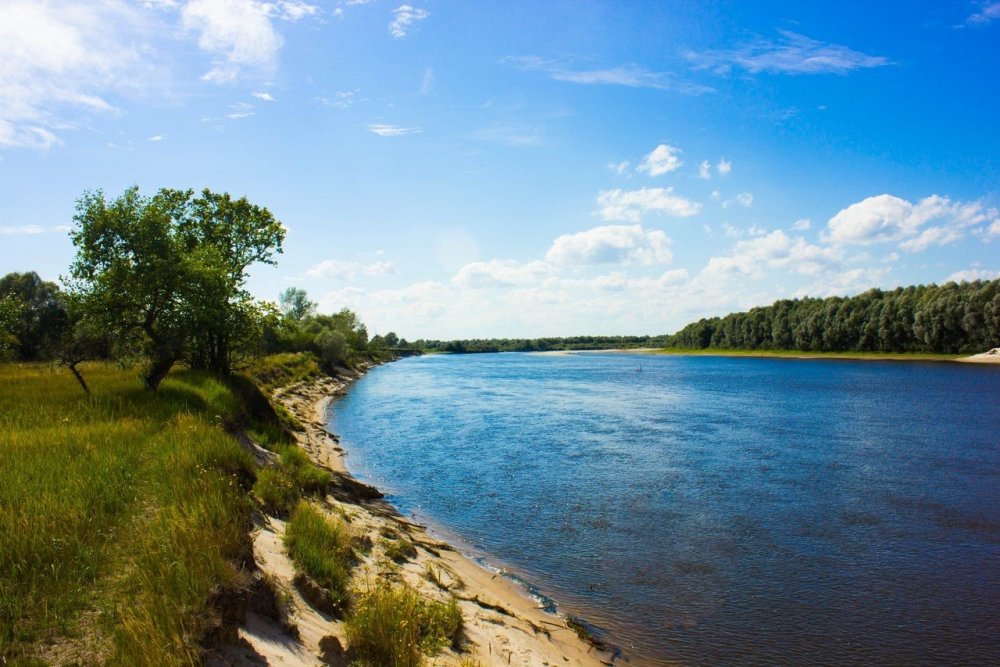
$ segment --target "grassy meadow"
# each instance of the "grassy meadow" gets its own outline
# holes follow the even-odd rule
[[[0,662],[31,664],[46,663],[184,665],[200,662],[199,641],[219,625],[218,612],[210,602],[247,583],[243,566],[250,558],[247,533],[253,504],[248,489],[254,477],[252,460],[220,425],[241,415],[240,402],[227,386],[209,374],[187,371],[172,372],[156,394],[144,390],[134,371],[94,363],[83,368],[93,393],[88,398],[67,371],[43,364],[0,364],[0,578]]]

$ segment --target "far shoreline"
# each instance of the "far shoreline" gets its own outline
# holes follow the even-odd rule
[[[542,356],[561,356],[583,354],[627,354],[661,356],[691,356],[812,360],[885,361],[909,361],[990,364],[1000,364],[1000,353],[983,353],[974,355],[960,354],[921,353],[841,352],[817,352],[778,350],[742,350],[706,348],[700,349],[661,348],[614,348],[616,349],[561,350],[529,352]]]

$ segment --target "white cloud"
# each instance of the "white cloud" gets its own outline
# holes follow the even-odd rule
[[[47,233],[65,233],[69,231],[71,227],[62,225],[51,227],[44,227],[36,225],[27,225],[23,226],[0,226],[0,236],[36,235]]]
[[[776,41],[760,37],[738,49],[706,51],[702,53],[688,52],[684,55],[699,68],[711,70],[718,74],[728,74],[735,68],[754,74],[762,72],[784,74],[817,74],[828,73],[845,74],[853,70],[880,67],[892,64],[886,57],[865,54],[842,45],[821,42],[789,31],[780,31],[781,39]]]
[[[994,1],[981,3],[981,9],[967,18],[966,24],[971,25],[984,25],[1000,18],[1000,2]]]
[[[393,19],[389,25],[389,31],[392,36],[397,39],[405,38],[416,22],[426,19],[430,16],[429,12],[423,9],[404,4],[393,10]]]
[[[710,87],[679,80],[667,73],[651,71],[636,65],[619,66],[601,69],[574,69],[560,63],[535,56],[509,56],[501,61],[527,71],[540,71],[555,80],[586,85],[615,85],[634,88],[648,88],[662,90],[670,90],[685,94],[696,95],[715,91]]]
[[[392,262],[384,261],[378,261],[367,264],[354,261],[332,260],[324,260],[306,270],[304,275],[309,278],[320,279],[350,280],[362,275],[375,277],[396,274],[396,268]]]
[[[832,267],[840,265],[842,261],[842,253],[837,249],[810,244],[802,237],[791,238],[779,229],[768,234],[738,242],[729,255],[712,257],[702,272],[702,276],[718,280],[724,280],[735,275],[745,275],[757,278],[763,277],[765,268],[786,268],[802,275],[816,275]]]
[[[742,192],[737,194],[735,199],[736,203],[737,203],[745,208],[749,208],[752,207],[754,199],[752,193],[746,192]]]
[[[4,0],[0,5],[0,147],[48,148],[61,142],[56,132],[74,127],[91,114],[115,114],[119,110],[108,100],[109,93],[132,92],[145,85],[152,73],[140,60],[137,47],[129,41],[142,32],[136,12],[126,5],[110,0],[39,2],[28,0]]]
[[[866,245],[885,242],[901,241],[900,247],[910,252],[918,252],[932,245],[942,245],[953,242],[963,237],[965,229],[987,222],[997,224],[1000,214],[996,209],[986,209],[979,201],[964,203],[937,195],[926,197],[915,204],[895,196],[885,194],[867,198],[840,211],[828,223],[829,232],[825,236],[830,242]],[[930,222],[936,222],[936,226],[921,229]]]
[[[792,226],[792,229],[796,231],[805,231],[811,229],[811,220],[803,218],[795,221]]]
[[[613,172],[620,175],[626,173],[630,165],[629,161],[624,161],[617,163],[609,163],[608,168]]]
[[[723,156],[720,160],[717,166],[717,170],[720,176],[724,176],[729,175],[732,170],[732,164],[729,160],[728,162]]]
[[[680,149],[666,144],[660,144],[649,153],[637,167],[637,171],[646,172],[651,176],[659,176],[676,170],[683,164],[679,158]]]
[[[719,201],[721,198],[721,192],[717,190],[713,190],[711,193],[711,199],[715,201]]]
[[[382,137],[390,137],[403,136],[422,132],[422,128],[416,127],[409,128],[385,124],[371,124],[367,126],[369,131]]]
[[[236,120],[254,116],[256,112],[248,111],[241,111],[228,114],[226,117],[230,119]]]
[[[712,178],[711,171],[711,164],[706,160],[701,162],[699,169],[699,177],[703,179],[708,180]]]
[[[734,239],[736,238],[740,238],[744,236],[744,232],[727,222],[724,222],[722,225],[725,237]]]
[[[152,142],[160,142],[166,137],[163,135],[155,135],[148,138],[147,141]]]
[[[995,237],[1000,236],[1000,217],[998,217],[984,230],[986,238],[991,239]]]
[[[669,263],[672,259],[670,248],[671,241],[664,232],[657,230],[645,231],[641,225],[612,225],[596,227],[585,231],[561,236],[556,239],[548,251],[545,258],[549,262],[559,265],[583,265],[602,264],[645,265]]]
[[[625,190],[617,189],[600,192],[597,202],[599,207],[598,213],[604,220],[619,220],[633,222],[639,222],[644,214],[651,211],[678,217],[687,217],[699,214],[702,205],[673,194],[672,188],[642,188],[637,190]]]
[[[497,259],[484,262],[474,262],[466,265],[459,270],[452,280],[456,284],[463,287],[474,288],[508,287],[513,286],[533,286],[554,274],[553,267],[545,262],[539,261],[524,263],[511,260],[502,260]]]
[[[1000,278],[1000,271],[993,271],[978,269],[969,269],[953,273],[945,278],[943,282],[971,282],[979,280],[989,281]]]
[[[270,94],[266,92],[253,92],[252,96],[262,101],[271,102],[275,101],[275,98]]]
[[[202,76],[203,80],[215,83],[226,83],[234,80],[248,69],[268,74],[277,66],[277,59],[283,40],[272,23],[273,18],[288,21],[296,21],[319,13],[318,7],[299,0],[281,0],[277,2],[263,2],[259,0],[189,0],[181,12],[181,22],[184,29],[197,35],[198,46],[213,57],[211,69]]]
[[[317,100],[323,105],[339,109],[346,109],[358,101],[355,91],[337,91],[331,98],[325,97],[318,97]]]

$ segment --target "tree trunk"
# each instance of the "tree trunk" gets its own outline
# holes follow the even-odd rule
[[[91,392],[81,373],[77,367],[78,362],[74,361],[75,362],[64,362],[67,367],[73,374],[85,393],[89,396]]]
[[[159,385],[169,372],[176,361],[171,355],[170,357],[154,357],[143,376],[143,380],[147,389],[151,391],[156,391]]]

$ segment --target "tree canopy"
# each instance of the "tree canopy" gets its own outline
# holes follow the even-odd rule
[[[274,255],[281,252],[285,229],[267,209],[205,189],[197,198],[191,190],[162,189],[149,198],[140,194],[138,187],[132,187],[110,202],[101,191],[85,193],[78,201],[71,237],[78,250],[71,268],[72,292],[80,298],[91,320],[101,321],[123,347],[133,347],[148,361],[143,376],[147,387],[154,390],[176,361],[186,358],[192,366],[228,373],[232,363],[260,333],[265,311],[244,288],[247,270],[254,263],[274,264]]]

